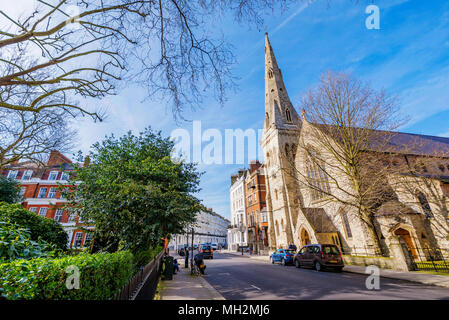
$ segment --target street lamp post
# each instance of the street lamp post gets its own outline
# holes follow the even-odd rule
[[[193,268],[193,264],[194,244],[193,246],[194,238],[194,228],[192,228],[191,243],[191,274],[193,274],[194,273]]]

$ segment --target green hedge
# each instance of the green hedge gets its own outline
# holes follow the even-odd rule
[[[16,260],[10,263],[0,264],[0,294],[7,299],[72,300],[101,300],[114,298],[119,289],[129,281],[133,274],[133,255],[126,250],[114,253],[102,253],[92,254],[82,253],[76,256],[56,259],[38,258],[27,260]],[[67,279],[73,272],[66,273],[66,268],[72,265],[78,266],[80,272],[79,289],[67,289],[66,284]]]
[[[150,249],[140,251],[134,254],[134,259],[135,271],[139,270],[140,267],[146,265],[152,260],[163,250],[163,246],[159,246],[155,248],[148,248]]]
[[[39,216],[25,209],[19,204],[8,204],[4,202],[0,202],[0,221],[10,221],[17,224],[18,226],[29,230],[31,234],[30,235],[32,240],[36,241],[40,238],[45,241],[56,245],[59,249],[66,250],[68,239],[67,233],[63,229],[60,223],[50,219]]]
[[[0,264],[10,262],[17,259],[30,259],[40,257],[56,257],[60,255],[62,251],[56,248],[56,246],[47,242],[42,240],[34,241],[30,239],[30,234],[28,230],[17,226],[9,221],[0,221]]]

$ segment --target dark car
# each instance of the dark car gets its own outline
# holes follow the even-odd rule
[[[200,253],[202,253],[205,260],[206,259],[213,259],[213,250],[211,246],[209,245],[202,245],[200,248]]]
[[[294,263],[297,268],[304,267],[310,267],[315,268],[318,272],[326,268],[331,268],[339,272],[341,272],[344,266],[343,258],[341,253],[339,249],[336,245],[330,244],[311,244],[305,246],[301,248],[294,258]]]

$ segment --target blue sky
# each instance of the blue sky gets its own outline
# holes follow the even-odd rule
[[[329,70],[348,72],[361,79],[369,81],[376,88],[383,88],[400,98],[403,113],[409,116],[410,121],[401,131],[434,135],[449,136],[449,3],[445,0],[382,0],[366,1],[333,0],[329,7],[326,0],[318,0],[309,5],[299,4],[282,13],[276,12],[266,16],[265,24],[280,67],[283,73],[285,84],[293,104],[298,110],[301,95],[318,81],[320,74]],[[227,16],[217,20],[216,24],[227,40],[233,45],[238,62],[234,67],[234,73],[238,78],[238,91],[229,93],[227,103],[222,107],[211,99],[207,99],[200,110],[183,114],[187,119],[201,120],[203,129],[216,128],[224,133],[225,128],[258,129],[263,128],[264,104],[264,30],[233,23]],[[108,119],[102,123],[93,123],[87,118],[74,124],[79,130],[78,148],[86,152],[91,144],[111,133],[120,135],[131,129],[136,133],[148,126],[161,131],[167,136],[178,127],[192,131],[192,122],[175,123],[169,109],[159,101],[142,101],[145,93],[142,89],[130,87],[123,90],[117,95],[97,102],[101,105],[108,105]],[[200,169],[205,172],[201,184],[202,190],[199,195],[206,205],[225,217],[229,217],[229,197],[230,177],[241,165],[201,165]],[[380,30],[368,30],[365,26],[365,7],[372,3],[380,6]]]

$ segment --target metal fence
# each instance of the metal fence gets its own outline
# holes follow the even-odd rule
[[[449,249],[431,248],[424,248],[420,249],[412,248],[408,248],[409,254],[413,262],[412,267],[417,271],[425,271],[442,272],[449,273]]]
[[[153,260],[144,267],[139,270],[131,279],[127,284],[120,289],[116,296],[116,300],[152,300],[154,296],[157,286],[162,267],[164,255],[164,251],[161,251]]]
[[[364,246],[366,247],[358,247],[352,246],[354,247],[343,247],[341,248],[342,254],[347,255],[355,256],[374,257],[388,257],[390,256],[386,254],[379,251],[379,249],[375,249],[374,247]]]

